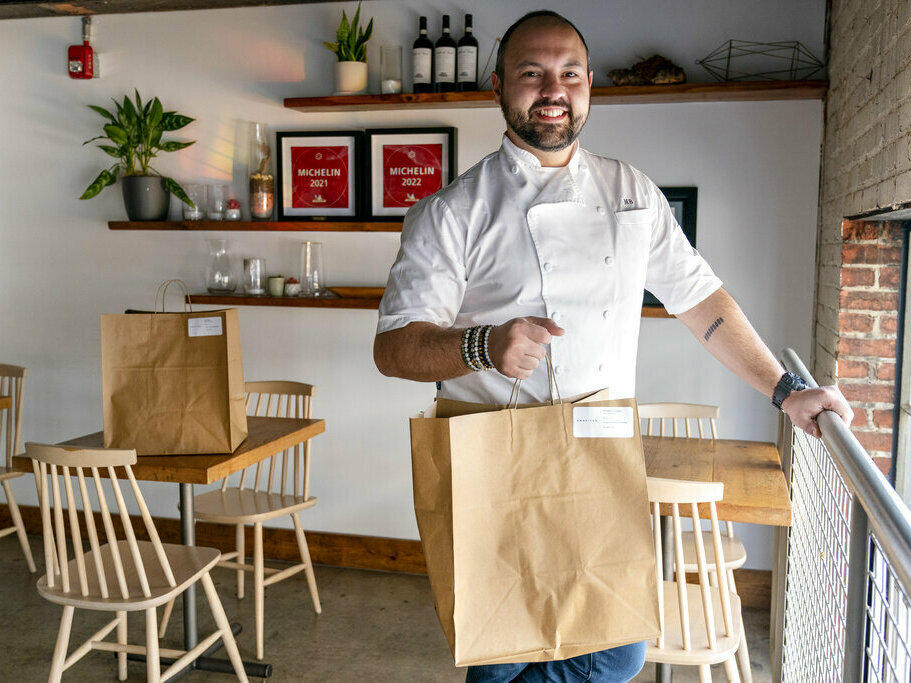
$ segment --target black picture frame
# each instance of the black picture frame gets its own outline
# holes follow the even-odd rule
[[[401,136],[402,140],[401,144],[407,144],[410,140],[422,140],[429,136],[440,136],[445,145],[444,150],[442,188],[455,180],[457,169],[457,128],[448,126],[425,127],[374,128],[365,130],[363,159],[364,159],[362,212],[365,219],[377,221],[400,221],[409,207],[397,207],[393,209],[385,209],[381,207],[383,192],[382,183],[377,187],[377,175],[382,178],[381,166],[377,167],[382,161],[374,152],[377,144],[384,138]]]
[[[696,249],[697,187],[685,186],[678,187],[658,187],[665,196],[677,221],[691,245]],[[650,291],[644,290],[643,306],[652,306],[659,307],[663,305]]]
[[[350,221],[360,219],[362,210],[364,189],[363,182],[363,168],[364,132],[357,130],[342,130],[338,131],[277,131],[275,144],[276,152],[276,215],[278,221]],[[288,146],[294,139],[306,139],[345,140],[350,149],[349,170],[349,189],[350,197],[349,206],[342,211],[332,210],[301,210],[291,208],[286,201],[288,194],[288,184],[292,179],[288,177]]]

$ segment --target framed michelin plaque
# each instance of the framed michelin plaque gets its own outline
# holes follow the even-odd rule
[[[363,136],[359,131],[322,131],[318,132],[280,132],[276,133],[278,196],[278,220],[323,219],[330,220],[356,217],[360,200],[360,152]]]
[[[444,187],[454,179],[456,166],[456,129],[452,127],[434,127],[426,128],[367,129],[366,134],[366,144],[368,173],[365,181],[366,213],[370,218],[392,220],[402,217],[412,205]]]

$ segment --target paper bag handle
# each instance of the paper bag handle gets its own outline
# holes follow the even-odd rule
[[[551,405],[557,405],[557,402],[562,403],[562,398],[557,384],[556,375],[553,368],[550,356],[545,353],[545,358],[548,377],[549,387],[551,391]],[[508,409],[517,407],[522,380],[517,378],[514,383],[507,403],[505,407]]]
[[[165,312],[165,298],[168,287],[172,284],[176,284],[184,291],[184,312],[192,312],[192,304],[188,302],[189,294],[187,286],[182,280],[176,279],[173,279],[162,282],[159,286],[156,292],[153,313]],[[161,302],[161,311],[159,311],[158,305],[160,296]]]

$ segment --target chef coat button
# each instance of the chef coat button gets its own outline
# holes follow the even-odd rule
[[[548,272],[552,270],[553,266],[550,262],[545,262],[543,266],[544,270]]]
[[[598,372],[600,373],[604,373],[605,371],[605,365],[603,364],[599,364],[598,367]]]
[[[612,256],[605,256],[604,259],[604,263],[609,266],[612,265],[613,260]]]
[[[514,174],[518,174],[518,172],[519,170],[517,165],[512,165],[510,169],[510,171]]]
[[[563,367],[562,365],[558,365],[554,367],[554,370],[556,374],[562,374],[563,372]]]
[[[602,206],[598,206],[596,210],[601,215],[605,215],[606,213],[606,211],[604,207]]]
[[[607,319],[609,316],[610,311],[607,309],[605,309],[602,314],[603,318]]]
[[[553,311],[551,315],[551,319],[556,322],[560,320],[561,316],[561,314],[557,311]]]

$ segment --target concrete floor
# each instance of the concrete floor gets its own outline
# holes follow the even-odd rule
[[[266,589],[265,660],[274,664],[272,681],[464,681],[464,671],[453,667],[452,658],[436,618],[426,577],[319,566],[315,569],[324,613],[315,615],[302,574]],[[0,681],[46,681],[62,608],[42,599],[35,589],[36,576],[29,574],[14,535],[0,540]],[[244,625],[237,641],[243,658],[254,659],[252,582],[248,578],[246,599],[236,600],[233,570],[215,569],[213,575],[229,619]],[[743,614],[750,644],[754,681],[761,683],[771,682],[768,658],[768,611],[750,609]],[[116,662],[112,654],[94,651],[64,673],[64,681],[116,681]],[[89,637],[107,619],[107,614],[76,610],[70,648]],[[182,623],[179,602],[161,647],[179,648]],[[144,618],[139,612],[130,616],[130,643],[144,644]],[[200,588],[199,593],[200,634],[205,635],[215,628]],[[185,681],[230,680],[228,676],[198,672],[182,677]],[[675,668],[674,681],[697,681],[695,669]],[[144,665],[129,663],[130,681],[145,681]],[[654,667],[648,663],[634,681],[654,681]],[[36,562],[43,568],[39,538],[31,537]],[[713,680],[724,681],[723,668],[713,666]]]

